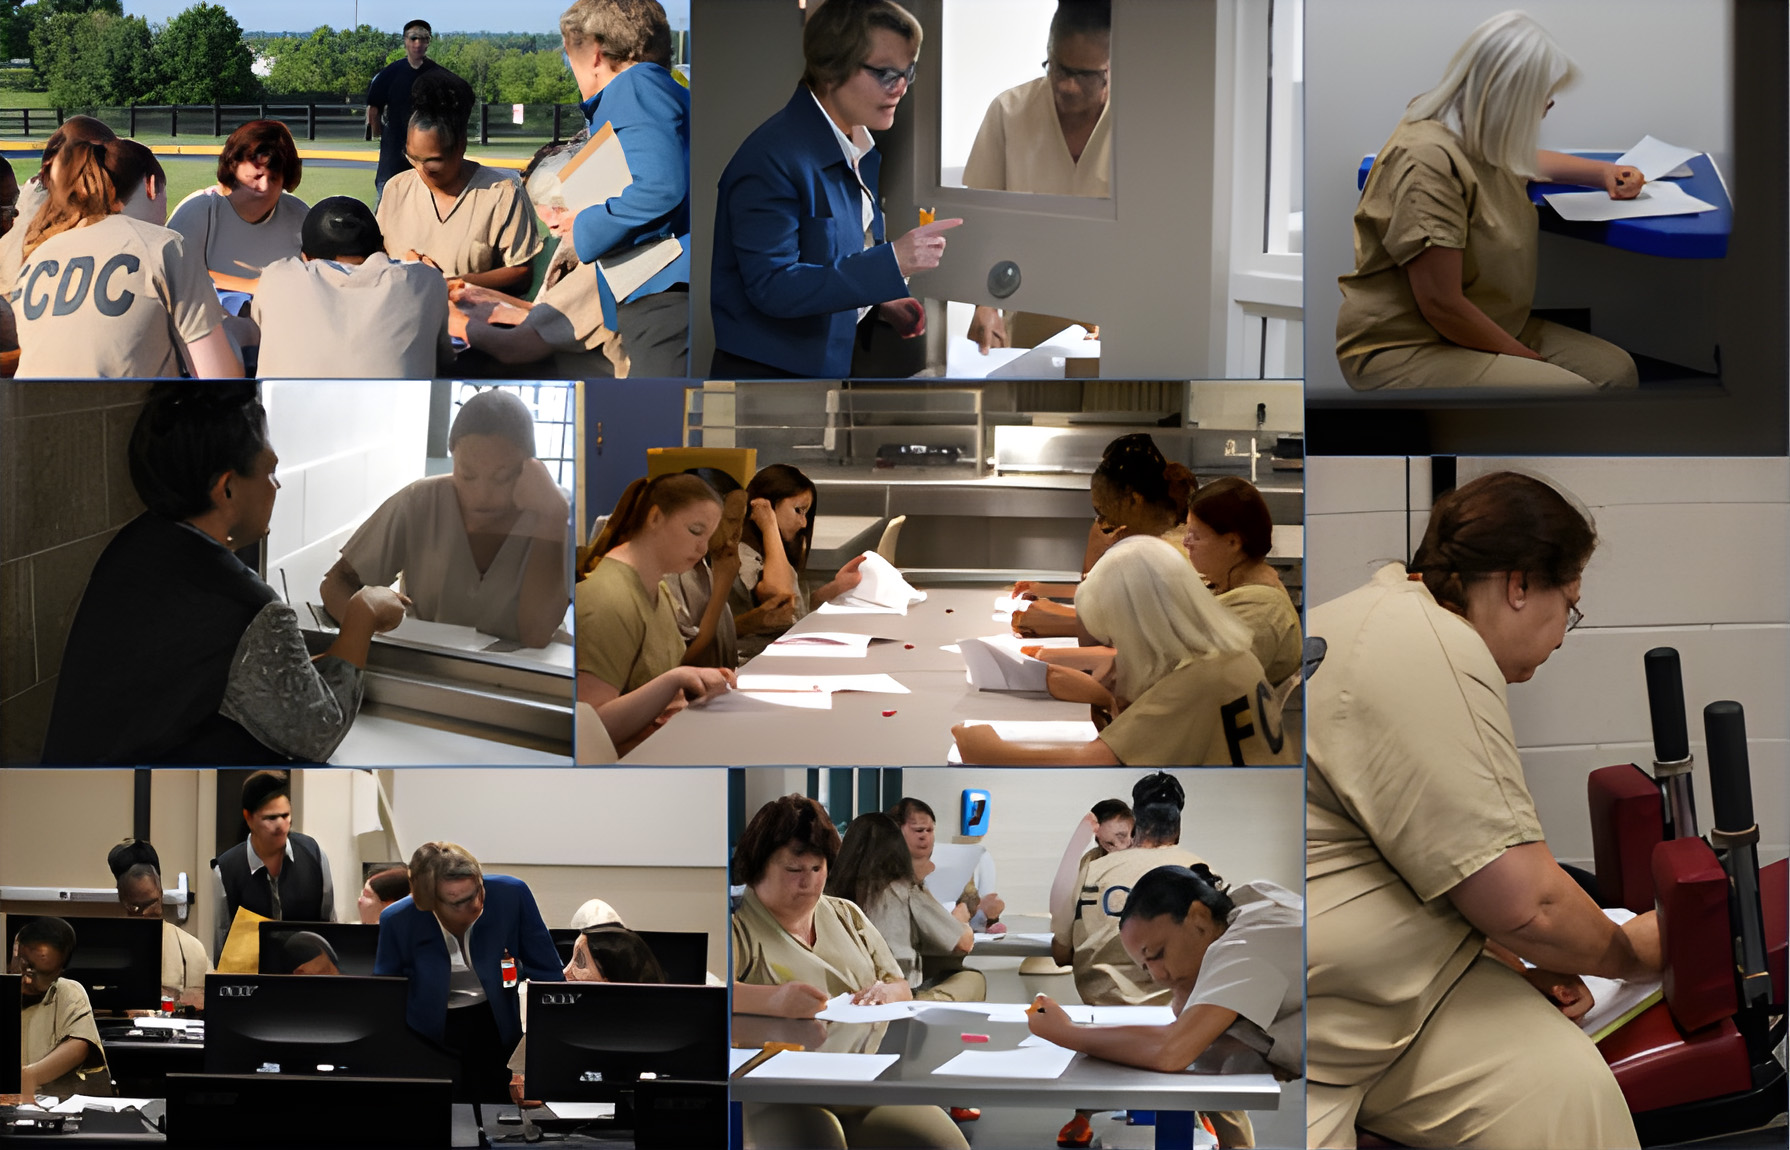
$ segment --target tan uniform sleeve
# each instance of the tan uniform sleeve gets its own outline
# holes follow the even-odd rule
[[[364,521],[342,548],[341,555],[350,563],[363,586],[390,586],[404,569],[413,546],[419,546],[421,542],[410,537],[417,530],[415,501],[411,488],[406,488],[387,499]]]
[[[751,985],[774,985],[778,981],[762,961],[762,954],[739,915],[731,915],[731,939],[734,980]]]
[[[203,338],[223,323],[223,314],[215,288],[205,267],[202,244],[192,244],[178,235],[167,237],[162,250],[161,278],[169,293],[168,303],[174,326],[182,340],[189,344]]]
[[[907,903],[918,937],[917,952],[923,956],[939,956],[954,953],[965,926],[921,887],[916,890]]]
[[[1382,242],[1389,256],[1401,267],[1432,246],[1455,249],[1465,249],[1469,230],[1469,207],[1465,182],[1448,151],[1437,143],[1422,143],[1392,151],[1385,158],[1392,208]]]
[[[498,261],[494,267],[513,267],[529,263],[544,247],[532,206],[523,195],[518,181],[507,178],[503,181],[505,193],[499,210],[492,214],[492,230],[490,242]]]
[[[621,600],[614,586],[594,573],[576,586],[575,629],[577,644],[577,670],[595,675],[620,691],[624,691],[645,643],[645,622],[633,608],[632,602]]]
[[[870,957],[879,981],[898,981],[905,977],[887,942],[875,926],[859,907],[847,900],[834,899],[843,919]]]
[[[553,284],[542,289],[522,326],[535,330],[548,345],[558,351],[575,352],[598,350],[602,341],[596,338],[602,327],[602,315],[594,265],[579,264]]]

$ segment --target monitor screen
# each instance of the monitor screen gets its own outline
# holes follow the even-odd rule
[[[14,974],[0,975],[0,1052],[9,1052],[22,1049],[21,1008],[22,976]],[[0,1094],[18,1094],[21,1089],[21,1064],[10,1057],[0,1057]]]
[[[340,973],[344,975],[373,976],[379,928],[376,924],[279,921],[264,921],[259,924],[259,973],[287,973],[288,969],[282,952],[286,942],[295,932],[315,933],[325,939],[336,953]]]
[[[530,983],[528,987],[528,1032],[525,1073],[528,1096],[557,1101],[619,1101],[646,1073],[661,1079],[696,1081],[726,1080],[729,1023],[726,987],[607,983]]]
[[[62,976],[83,985],[96,1012],[120,1012],[128,1010],[159,1010],[161,1003],[162,920],[64,917],[76,934],[76,947]],[[12,944],[20,929],[40,916],[6,915],[6,953],[10,956]]]
[[[205,1071],[209,1074],[267,1073],[369,1077],[453,1078],[456,1063],[452,1056],[416,1034],[406,1024],[408,978],[386,977],[214,974],[206,977],[206,1028]]]

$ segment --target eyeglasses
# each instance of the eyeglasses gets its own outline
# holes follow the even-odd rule
[[[1568,611],[1566,631],[1571,632],[1581,625],[1584,619],[1584,614],[1576,605],[1568,605]]]
[[[875,78],[886,92],[894,92],[903,81],[911,85],[917,73],[918,64],[917,60],[905,69],[881,68],[864,63],[860,66]]]
[[[128,916],[141,917],[149,915],[161,901],[160,895],[155,898],[139,902],[124,901],[123,905]]]
[[[404,38],[410,42],[427,44],[432,41],[432,37],[428,35],[417,35],[413,34]]]
[[[1074,69],[1065,67],[1052,60],[1046,60],[1043,64],[1049,76],[1054,80],[1070,80],[1086,91],[1096,91],[1109,83],[1110,67],[1095,69]]]

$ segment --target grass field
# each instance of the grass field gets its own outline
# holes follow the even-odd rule
[[[0,90],[0,108],[16,109],[21,108],[39,109],[51,107],[48,92],[9,90]]]

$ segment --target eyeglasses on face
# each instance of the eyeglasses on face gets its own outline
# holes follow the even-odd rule
[[[905,69],[898,69],[878,67],[866,63],[861,65],[862,69],[874,76],[886,92],[893,92],[904,82],[911,85],[917,73],[918,64],[917,60]]]
[[[1105,86],[1109,81],[1110,67],[1094,69],[1075,69],[1066,67],[1053,60],[1046,60],[1043,65],[1051,79],[1072,81],[1085,90],[1096,91]]]

